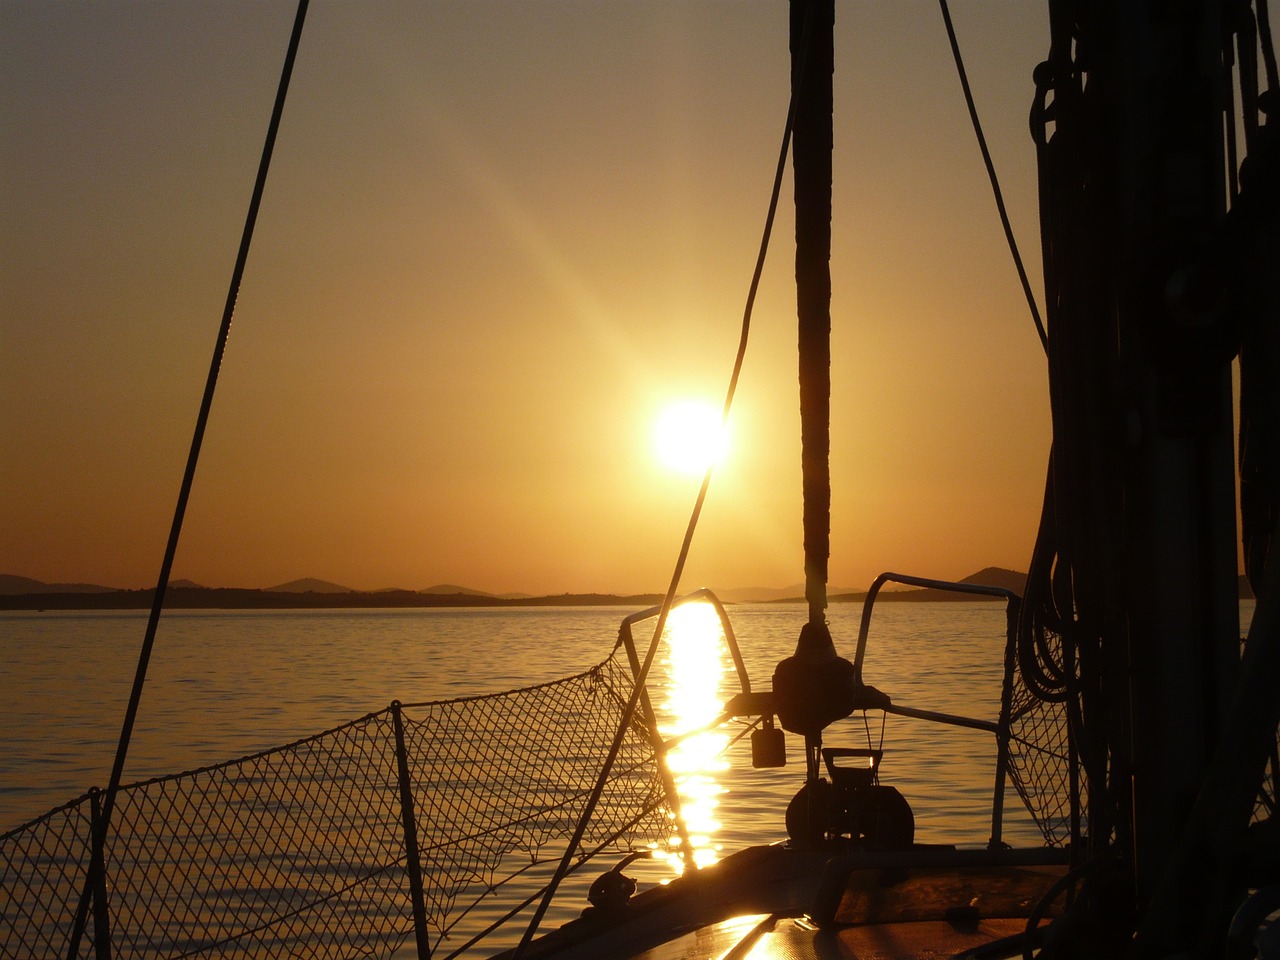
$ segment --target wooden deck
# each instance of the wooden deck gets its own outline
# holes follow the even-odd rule
[[[1023,933],[1045,895],[1066,871],[1064,851],[1046,848],[996,851],[925,848],[889,853],[798,850],[785,846],[750,848],[717,864],[640,894],[615,911],[593,911],[532,943],[528,960],[798,960],[844,960],[851,957],[914,960],[939,957],[1020,955],[1021,947],[999,942]],[[990,952],[979,949],[995,943]]]
[[[939,960],[964,957],[1021,957],[1021,947],[1008,939],[1023,933],[1027,922],[1022,919],[990,919],[962,925],[941,921],[917,921],[823,930],[802,919],[755,915],[731,919],[687,934],[674,941],[637,954],[632,960]]]

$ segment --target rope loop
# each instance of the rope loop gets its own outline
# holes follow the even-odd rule
[[[1062,79],[1061,64],[1046,59],[1034,68],[1032,76],[1035,87],[1035,93],[1030,113],[1029,124],[1032,139],[1038,149],[1047,146],[1049,138],[1047,132],[1049,124],[1056,121],[1055,99]]]

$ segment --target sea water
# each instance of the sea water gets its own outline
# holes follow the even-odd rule
[[[411,703],[514,689],[579,673],[609,656],[627,609],[615,607],[390,610],[170,611],[161,621],[126,769],[125,782],[194,769],[273,748],[386,707],[393,699]],[[142,612],[0,613],[0,719],[6,734],[0,750],[0,834],[107,781],[147,619]],[[987,602],[887,603],[876,606],[863,677],[901,705],[992,721],[998,714],[1005,642],[1004,604]],[[991,733],[875,714],[837,723],[825,735],[826,746],[884,746],[880,781],[897,787],[913,806],[918,841],[984,847],[991,835],[996,743]],[[710,863],[748,845],[785,840],[784,810],[804,780],[803,743],[788,734],[786,767],[753,770],[747,736],[713,756],[746,727],[733,723],[690,744],[691,756],[673,756],[699,864]],[[712,615],[710,635],[674,621],[656,658],[650,694],[666,734],[710,718],[741,685]],[[732,605],[728,613],[754,689],[768,689],[775,663],[792,653],[807,609],[801,604]],[[1043,842],[1011,787],[1005,797],[1003,838],[1016,846]],[[853,660],[861,606],[833,605],[828,618],[840,653]],[[644,885],[674,877],[675,865],[658,862],[627,868]],[[653,620],[637,624],[635,638],[644,652],[653,628]],[[581,905],[552,910],[551,925],[573,915]],[[489,946],[508,946],[503,933]]]
[[[126,768],[126,782],[193,769],[281,745],[401,701],[446,699],[521,687],[577,673],[607,657],[627,609],[612,607],[385,610],[171,611],[161,620]],[[0,752],[0,833],[108,781],[146,621],[142,612],[35,612],[0,614],[0,652],[4,665],[0,711],[5,737]],[[1004,642],[1004,605],[984,602],[900,603],[878,604],[867,650],[864,678],[904,705],[993,721],[998,711]],[[897,786],[912,803],[922,837],[984,844],[989,835],[996,746],[992,735],[889,716],[884,726],[882,779]],[[781,837],[782,812],[804,776],[801,742],[789,736],[789,765],[779,770],[752,771],[746,739],[728,753],[718,807],[716,844],[726,850]],[[797,603],[730,606],[731,622],[755,689],[768,689],[775,663],[792,652],[806,609]],[[841,654],[853,659],[860,605],[832,605],[828,619]],[[850,720],[827,733],[827,745],[866,746],[866,729]],[[739,690],[726,650],[715,691],[695,681],[716,702]],[[1018,815],[1012,793],[1005,839],[1035,841],[1034,827]],[[671,686],[669,651],[662,649],[655,684]],[[637,626],[637,643],[648,643],[652,620]],[[873,716],[872,738],[879,743],[881,716]],[[659,688],[652,700],[665,703],[668,694]]]

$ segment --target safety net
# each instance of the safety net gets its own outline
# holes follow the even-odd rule
[[[563,853],[597,783],[633,688],[632,674],[620,645],[609,659],[587,672],[551,683],[489,696],[389,707],[319,735],[236,761],[121,788],[102,857],[101,882],[87,886],[99,797],[90,793],[0,837],[0,958],[69,957],[74,917],[82,909],[89,919],[77,955],[129,957],[315,957],[457,955],[503,921],[494,893],[512,883],[518,904],[536,899]],[[638,715],[629,726],[573,862],[581,864],[595,853],[668,848],[674,816],[644,719]]]
[[[1007,725],[1008,747],[1008,772],[1012,783],[1047,843],[1056,846],[1065,846],[1072,840],[1072,816],[1084,809],[1088,783],[1078,776],[1069,736],[1067,706],[1063,698],[1044,696],[1042,678],[1029,675],[1034,668],[1027,659],[1016,655],[1017,636],[1011,634],[1006,652],[1006,672],[1003,695],[1006,703],[1001,722]],[[1039,640],[1050,652],[1050,658],[1061,658],[1061,638],[1053,631],[1041,630]]]

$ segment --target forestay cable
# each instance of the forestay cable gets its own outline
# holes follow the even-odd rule
[[[235,263],[207,379],[156,587],[108,786],[103,798],[99,827],[94,832],[95,850],[100,852],[109,833],[111,813],[121,781],[157,629],[212,403],[214,393],[260,205],[308,6],[309,0],[299,0],[298,6]],[[75,960],[87,921],[88,907],[102,857],[94,856],[77,911],[68,956]]]

